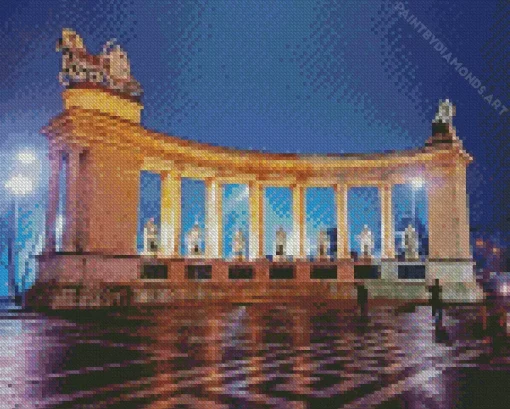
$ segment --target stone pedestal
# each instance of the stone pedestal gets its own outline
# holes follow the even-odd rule
[[[432,282],[436,279],[439,279],[440,283],[452,282],[463,283],[474,283],[475,281],[474,262],[470,260],[460,261],[433,261],[431,260],[427,262],[427,281]]]
[[[350,283],[354,282],[354,262],[350,259],[342,259],[337,261],[338,268],[337,273],[338,281],[342,282],[346,282]]]
[[[395,260],[382,260],[381,263],[381,279],[384,280],[390,281],[394,281],[398,280],[398,262]]]

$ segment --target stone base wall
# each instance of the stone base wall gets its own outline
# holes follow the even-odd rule
[[[39,278],[34,287],[28,292],[25,302],[28,307],[58,309],[119,307],[163,304],[201,300],[239,302],[253,302],[302,298],[311,300],[356,300],[356,284],[364,284],[368,290],[369,299],[381,299],[426,301],[431,297],[428,288],[435,278],[439,278],[444,301],[472,302],[481,300],[484,294],[474,280],[469,280],[469,266],[465,263],[447,263],[443,270],[438,263],[426,264],[426,279],[410,280],[398,280],[398,267],[401,263],[391,260],[380,264],[381,277],[377,279],[354,279],[354,262],[350,260],[328,260],[306,261],[281,260],[277,262],[262,260],[252,262],[180,258],[160,259],[153,257],[123,257],[86,254],[58,254],[39,258]],[[141,279],[144,264],[164,266],[168,277],[160,279]],[[310,279],[312,267],[330,268],[336,266],[337,279]],[[211,266],[211,276],[207,279],[194,279],[188,277],[186,268],[190,266]],[[249,279],[229,279],[229,269],[232,265],[241,268],[249,267],[254,275]],[[270,279],[270,272],[273,267],[293,268],[293,279]]]
[[[389,282],[390,281],[366,281],[364,283],[368,290],[369,298],[378,299],[386,299],[415,300],[428,301],[430,297],[429,287],[427,283],[421,282],[406,281],[402,280]],[[442,295],[442,300],[446,302],[454,302],[469,303],[482,301],[484,296],[482,289],[476,282],[468,283],[461,283],[447,282],[441,284]]]
[[[335,282],[306,284],[290,283],[246,283],[233,286],[214,283],[199,283],[181,284],[160,282],[156,283],[121,284],[115,285],[105,283],[99,286],[85,286],[81,284],[60,284],[54,283],[36,284],[25,296],[25,306],[37,309],[89,309],[119,307],[159,306],[175,303],[186,303],[200,301],[246,303],[269,302],[276,300],[280,302],[302,300],[302,302],[313,302],[337,300],[345,300],[356,301],[356,284]],[[430,298],[428,287],[422,283],[414,283],[375,281],[365,280],[364,285],[368,290],[369,300],[386,300],[410,302],[427,302]],[[476,284],[456,283],[448,283],[442,286],[442,299],[446,302],[480,302],[483,298],[483,292]]]
[[[38,282],[47,282],[54,281],[62,283],[95,282],[127,282],[139,279],[142,259],[137,256],[109,256],[97,254],[56,253],[58,254],[44,255],[38,257]]]
[[[431,260],[427,262],[427,271],[429,279],[432,281],[437,278],[442,282],[462,282],[467,283],[475,281],[474,262],[470,260],[466,260],[450,261],[446,260],[436,261]]]
[[[30,289],[25,298],[25,306],[37,309],[85,309],[115,307],[128,307],[165,305],[172,303],[200,301],[221,302],[244,302],[255,303],[260,302],[294,300],[301,298],[315,301],[322,300],[352,300],[356,298],[356,289],[353,283],[327,282],[310,285],[303,285],[295,282],[261,283],[252,282],[248,283],[239,283],[234,286],[221,283],[180,283],[159,282],[143,283],[139,283],[114,285],[105,283],[99,286],[85,286],[80,284],[39,283]]]

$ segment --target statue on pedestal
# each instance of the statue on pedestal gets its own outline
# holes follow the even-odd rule
[[[436,123],[452,124],[453,116],[455,116],[456,112],[455,106],[447,99],[443,101],[440,99],[439,104],[438,111],[433,122]]]
[[[150,218],[145,224],[143,234],[144,239],[144,243],[143,254],[155,254],[158,249],[158,231],[157,227],[154,222],[154,218]]]
[[[201,246],[200,248],[201,240],[201,229],[196,221],[194,225],[188,233],[187,239],[188,255],[192,256],[196,256],[201,255]]]
[[[287,237],[286,233],[282,227],[279,227],[277,231],[276,232],[276,238],[275,242],[276,246],[276,251],[275,255],[278,257],[282,257],[285,256],[286,251],[286,241]]]
[[[371,258],[374,246],[373,234],[372,233],[368,226],[369,225],[364,225],[364,227],[362,231],[359,236],[360,245],[361,249],[361,257],[366,258]]]
[[[323,258],[328,256],[328,249],[330,245],[330,243],[329,238],[326,231],[322,229],[319,233],[318,240],[318,254],[320,258]]]
[[[405,254],[405,260],[415,260],[419,258],[418,251],[418,235],[416,231],[410,223],[404,231],[404,241],[403,245]]]
[[[234,258],[241,259],[244,257],[245,250],[246,246],[246,242],[243,234],[241,229],[238,229],[235,234],[233,238],[232,249]]]

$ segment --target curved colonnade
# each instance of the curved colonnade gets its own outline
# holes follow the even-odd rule
[[[136,258],[136,245],[141,170],[147,170],[161,174],[161,195],[160,257],[168,260],[183,258],[179,253],[181,237],[181,179],[185,177],[204,179],[206,188],[205,203],[205,260],[222,259],[222,183],[247,184],[249,188],[249,261],[261,260],[264,256],[263,188],[271,186],[283,186],[291,188],[293,227],[290,253],[297,261],[306,259],[305,240],[306,236],[305,207],[306,189],[310,187],[334,187],[335,195],[338,260],[350,260],[350,252],[347,231],[347,191],[352,186],[373,186],[379,188],[381,203],[381,259],[391,263],[395,262],[392,186],[407,182],[418,174],[425,182],[428,200],[429,256],[427,262],[427,279],[440,277],[444,281],[473,282],[466,189],[466,168],[472,159],[463,149],[453,127],[447,123],[433,123],[431,136],[421,149],[375,154],[314,155],[277,154],[230,149],[202,144],[147,130],[140,124],[142,105],[138,102],[105,89],[83,85],[67,88],[63,93],[64,111],[42,130],[49,140],[51,168],[49,202],[46,226],[46,255],[42,257],[40,279],[73,280],[73,273],[54,273],[70,269],[56,266],[58,258],[74,255],[98,255],[112,260],[112,269],[119,258]],[[61,199],[65,200],[65,224],[63,228],[63,253],[55,253],[58,206]],[[64,198],[59,198],[59,181],[65,163],[66,185]],[[125,282],[141,278],[131,276],[119,280]]]

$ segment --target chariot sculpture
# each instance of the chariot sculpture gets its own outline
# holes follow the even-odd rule
[[[62,53],[62,67],[58,77],[61,84],[68,88],[76,87],[78,84],[101,87],[132,98],[138,100],[140,99],[143,93],[141,86],[132,76],[130,72],[130,65],[126,52],[117,44],[115,39],[109,40],[103,47],[101,53],[97,55],[93,55],[89,53],[84,45],[82,38],[74,31],[66,28],[62,32],[62,36],[58,41],[56,49]]]

